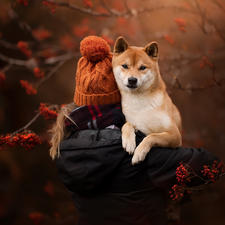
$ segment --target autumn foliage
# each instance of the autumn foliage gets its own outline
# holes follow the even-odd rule
[[[185,192],[190,193],[193,191],[201,190],[209,183],[215,183],[220,177],[224,175],[225,171],[225,166],[223,162],[221,161],[219,162],[215,160],[213,164],[214,165],[205,165],[203,166],[203,170],[200,172],[204,175],[204,179],[200,174],[197,174],[188,164],[180,162],[180,166],[177,167],[176,172],[176,177],[178,184],[174,184],[171,191],[170,192],[170,196],[173,200],[177,200],[179,197],[183,197]],[[199,188],[189,186],[189,183],[195,178],[199,178],[202,182],[202,186]]]
[[[224,27],[225,17],[225,5],[223,0],[179,0],[161,0],[157,1],[143,0],[138,1],[134,0],[115,1],[111,0],[48,0],[44,1],[34,0],[11,0],[0,2],[0,92],[0,123],[2,127],[0,139],[0,159],[3,171],[6,163],[14,180],[21,179],[22,175],[31,171],[30,178],[40,171],[36,192],[43,195],[44,201],[52,202],[51,208],[47,203],[41,210],[40,203],[27,202],[33,207],[26,206],[23,212],[28,213],[24,216],[30,221],[26,223],[36,225],[47,224],[64,224],[64,219],[68,218],[68,224],[74,224],[77,219],[64,212],[74,213],[74,209],[70,210],[71,201],[63,202],[64,197],[58,199],[62,192],[57,178],[48,179],[55,176],[47,172],[54,167],[48,156],[49,138],[47,132],[56,118],[63,104],[70,103],[73,98],[75,83],[76,65],[81,55],[80,50],[80,43],[87,35],[95,35],[104,38],[113,50],[113,46],[117,37],[122,36],[130,43],[135,46],[145,46],[152,41],[157,41],[159,45],[159,64],[162,77],[167,86],[167,90],[181,114],[183,126],[182,135],[184,147],[203,147],[210,150],[224,160],[225,156],[224,149],[225,121],[224,116],[225,108],[224,99],[225,93],[224,86],[225,31]],[[196,196],[202,204],[188,210],[193,216],[200,207],[204,213],[207,209],[207,203],[217,212],[221,210],[224,198],[223,183],[218,182],[209,190],[205,185],[217,181],[224,173],[224,163],[217,161],[212,165],[205,165],[199,175],[188,165],[181,162],[176,171],[176,182],[172,188],[170,194],[172,199],[177,200],[187,192],[195,192],[195,188],[190,186],[193,178],[201,179],[206,188],[203,193],[209,193]],[[189,213],[186,217],[184,212],[184,224],[214,224],[215,217],[200,218],[187,222],[190,218]],[[11,199],[5,195],[0,205],[0,216],[11,217],[5,212],[15,209],[10,204]],[[27,196],[34,189],[33,185],[29,190],[23,187],[23,194]],[[11,218],[13,224],[27,224],[21,221]],[[17,154],[21,152],[20,158],[17,163],[12,154]],[[220,196],[213,198],[205,204],[206,196]],[[29,164],[31,155],[40,162],[34,161]],[[16,151],[21,147],[29,151]],[[224,214],[218,220],[225,221]],[[6,186],[14,187],[10,181]],[[26,199],[34,199],[33,194]],[[33,170],[28,168],[35,164]],[[12,211],[13,216],[19,214]],[[22,163],[21,168],[17,164]]]
[[[26,151],[27,150],[30,150],[36,146],[36,145],[41,144],[41,143],[38,137],[35,133],[29,132],[22,132],[24,133],[19,133],[11,135],[9,134],[0,136],[0,150],[4,149],[7,147],[13,147],[18,144],[24,147]]]
[[[37,94],[37,92],[34,88],[32,84],[27,81],[23,80],[20,80],[21,87],[23,87],[28,95],[33,95]]]
[[[47,120],[52,119],[56,119],[58,114],[55,110],[51,109],[50,109],[45,105],[47,104],[41,103],[39,109],[40,115],[41,115]]]

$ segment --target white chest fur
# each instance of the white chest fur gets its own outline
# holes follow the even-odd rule
[[[169,128],[171,124],[171,120],[167,112],[163,111],[162,106],[164,102],[164,95],[160,93],[155,94],[151,96],[146,97],[146,95],[131,93],[125,93],[127,94],[122,94],[122,104],[123,112],[126,118],[126,121],[130,123],[136,130],[140,130],[141,131],[147,135],[153,133],[157,133],[165,131]]]

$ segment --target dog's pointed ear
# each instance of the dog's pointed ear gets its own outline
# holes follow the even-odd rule
[[[118,37],[115,43],[114,48],[114,55],[115,53],[118,54],[122,53],[129,48],[129,45],[125,39],[121,36],[119,37]]]
[[[148,44],[144,49],[144,50],[147,54],[149,56],[153,59],[156,60],[158,60],[159,56],[159,50],[158,43],[156,42],[152,42]]]

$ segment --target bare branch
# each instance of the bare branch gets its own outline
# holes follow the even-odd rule
[[[37,61],[33,58],[27,59],[29,60],[24,60],[14,59],[6,56],[0,53],[0,60],[4,61],[12,65],[23,66],[33,69],[32,68],[39,66],[38,65]],[[70,52],[68,53],[61,55],[48,58],[44,61],[44,64],[48,65],[49,64],[53,64],[60,61],[66,61],[75,57],[79,57],[82,55],[79,53]]]
[[[203,33],[208,34],[208,33],[205,28],[205,18],[206,20],[205,12],[201,8],[197,0],[195,0],[195,3],[198,10],[199,14],[201,18],[201,23],[199,25],[203,32]]]
[[[22,131],[28,130],[27,129],[32,123],[36,121],[36,119],[40,116],[40,112],[39,112],[32,118],[34,119],[32,119],[23,127],[12,133],[10,136],[13,136],[18,133]]]
[[[27,59],[29,60],[24,60],[14,59],[6,56],[0,53],[0,59],[3,61],[8,62],[8,63],[13,65],[24,66],[29,68],[33,68],[37,66],[37,63],[35,59],[33,58]]]
[[[215,24],[211,18],[207,18],[207,22],[212,25],[215,29],[216,32],[223,41],[225,42],[225,37],[222,33],[220,29],[218,27],[216,23]]]
[[[178,89],[185,91],[192,92],[205,90],[213,87],[217,86],[221,87],[223,84],[223,82],[225,79],[222,78],[218,81],[216,81],[214,77],[212,78],[214,82],[214,83],[204,86],[194,87],[191,85],[187,86],[189,87],[184,88],[179,81],[178,78],[175,77],[174,80],[175,78],[176,82],[177,85],[172,86],[173,88]]]
[[[206,186],[207,185],[214,182],[212,182],[212,179],[211,179],[209,180],[208,180],[202,185],[195,187],[186,187],[184,188],[188,191],[199,191],[203,190]],[[219,175],[218,178],[218,179],[222,177],[223,176],[225,176],[225,173],[223,173]]]
[[[8,15],[12,18],[10,19],[13,19],[24,32],[30,34],[33,38],[34,40],[39,41],[34,37],[36,36],[33,36],[31,27],[24,21],[20,18],[16,12],[11,8],[11,9],[7,11]]]
[[[225,9],[223,7],[220,3],[214,0],[211,0],[211,2],[212,2],[216,5],[225,13]]]
[[[5,67],[4,66],[2,70],[0,70],[3,74],[4,73],[9,70],[12,66],[11,64],[7,64]]]
[[[222,86],[222,82],[221,84],[222,80],[222,79],[219,81],[216,80],[215,73],[215,65],[213,65],[213,69],[212,67],[213,73],[212,78],[214,82],[214,84],[220,87]]]
[[[214,23],[212,19],[207,17],[206,14],[206,13],[200,6],[197,0],[195,0],[195,3],[199,13],[199,15],[201,18],[201,23],[199,23],[197,22],[199,26],[202,30],[204,34],[208,34],[207,30],[206,29],[206,25],[205,27],[206,22],[207,22],[212,25],[215,29],[216,32],[225,43],[225,38],[222,33],[220,29],[218,28],[217,24]],[[225,12],[224,8],[217,2],[213,0],[210,1],[212,2],[218,6]]]
[[[111,16],[113,13],[109,7],[105,4],[104,0],[101,0],[101,2],[103,6],[110,14]]]
[[[177,77],[175,75],[174,78],[175,80],[177,85],[173,85],[172,87],[176,89],[179,89],[185,91],[191,92],[205,90],[211,88],[215,86],[221,87],[223,84],[223,82],[225,79],[222,78],[218,81],[215,76],[215,65],[212,64],[212,77],[213,83],[205,86],[194,87],[191,85],[187,86],[189,87],[184,88],[181,84]]]
[[[124,5],[128,12],[130,10],[127,3],[127,0],[124,0]]]
[[[109,17],[112,15],[109,13],[101,13],[94,11],[90,9],[85,9],[87,8],[77,6],[77,5],[72,4],[71,5],[69,1],[65,2],[67,1],[51,0],[46,0],[46,2],[53,3],[57,5],[67,7],[81,12],[95,16],[105,17]]]
[[[51,57],[45,60],[44,63],[47,64],[53,64],[59,61],[72,59],[72,58],[76,57],[80,57],[81,55],[81,53],[77,52],[78,53],[74,52],[69,52],[67,53],[63,54],[65,55],[54,56],[56,57]]]
[[[175,80],[177,84],[177,86],[173,86],[173,88],[182,89],[180,90],[185,90],[182,86],[177,77],[174,77]]]
[[[26,125],[14,132],[10,135],[11,137],[18,133],[22,131],[26,131],[29,126],[35,122],[40,115],[41,115],[39,111],[38,112]],[[51,105],[48,107],[49,109],[50,110],[59,108],[59,105]]]
[[[104,4],[104,8],[110,13],[101,13],[94,11],[90,9],[85,9],[87,8],[77,6],[77,5],[72,4],[71,5],[69,1],[53,0],[46,0],[46,2],[54,3],[55,4],[59,6],[62,6],[82,12],[93,16],[106,17],[113,17],[111,16],[118,17],[123,17],[127,18],[135,16],[142,13],[145,13],[163,9],[169,9],[169,8],[180,11],[180,12],[184,12],[193,14],[197,14],[197,13],[191,10],[187,9],[186,8],[172,5],[162,5],[150,8],[148,8],[140,7],[140,8],[135,10],[135,13],[132,13],[132,12],[128,7],[125,1],[125,4],[126,10],[119,12],[117,10],[113,10],[108,8],[103,1],[104,0],[100,1]]]
[[[18,50],[18,48],[16,44],[13,44],[9,42],[2,40],[0,40],[0,45],[1,45],[6,48],[16,50]]]
[[[41,79],[36,83],[34,85],[35,89],[37,89],[41,83],[50,78],[63,64],[67,61],[69,60],[62,60],[64,61],[60,61],[55,67],[53,67],[47,75]]]

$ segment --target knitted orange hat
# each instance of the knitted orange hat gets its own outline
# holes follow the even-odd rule
[[[80,51],[83,56],[78,63],[76,75],[76,87],[75,91],[74,100],[77,106],[88,105],[101,105],[105,104],[118,103],[122,100],[113,74],[112,67],[112,54],[110,51],[110,47],[105,40],[99,37],[95,36],[88,36],[81,41],[80,47]]]

